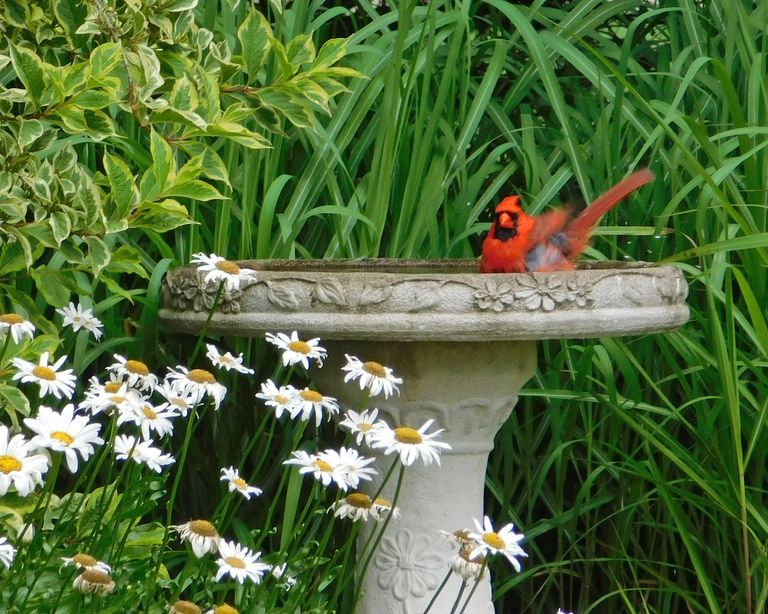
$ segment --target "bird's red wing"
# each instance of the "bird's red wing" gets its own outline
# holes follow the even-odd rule
[[[562,230],[568,220],[571,217],[568,208],[561,208],[546,212],[534,218],[535,222],[530,235],[529,245],[533,247],[539,244],[547,242],[552,235]]]

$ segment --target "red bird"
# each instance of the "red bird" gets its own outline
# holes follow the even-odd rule
[[[573,260],[588,247],[590,237],[598,221],[605,213],[635,190],[654,179],[654,174],[648,169],[642,169],[632,174],[599,197],[575,218],[567,208],[560,208],[535,217],[525,213],[520,206],[520,196],[508,196],[496,208],[494,221],[483,243],[480,271],[484,273],[542,272],[573,269]]]

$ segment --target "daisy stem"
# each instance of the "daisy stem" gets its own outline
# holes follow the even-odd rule
[[[362,552],[368,551],[365,557],[358,581],[358,585],[356,589],[353,604],[356,604],[360,596],[367,569],[380,542],[394,514],[405,474],[405,467],[401,462],[396,484],[395,491],[392,501],[391,512],[387,514],[382,526],[375,539],[373,539],[374,531]],[[389,478],[392,468],[386,477],[385,482]],[[380,493],[384,485],[383,483],[376,496]]]
[[[445,586],[448,582],[453,572],[450,568],[443,580],[439,586],[436,590],[428,604],[422,614],[427,614],[432,607]]]
[[[354,550],[354,546],[356,542],[360,527],[360,522],[354,522],[349,539],[345,540],[343,560],[342,562],[341,569],[350,571],[346,572],[354,576],[354,566],[349,570],[348,563],[350,556]],[[348,582],[346,578],[342,578],[342,581],[336,583],[337,585],[330,603],[334,603],[338,604],[338,600],[344,588]]]
[[[10,342],[11,336],[10,334],[6,334],[2,349],[2,351],[0,351],[0,366],[2,366],[4,357],[5,355]]]
[[[158,550],[157,559],[154,572],[151,577],[153,579],[152,586],[152,590],[147,592],[148,601],[145,602],[145,606],[154,599],[157,583],[154,579],[158,577],[159,572],[162,565],[163,555],[169,539],[173,509],[181,479],[182,474],[195,423],[196,410],[198,405],[196,404],[190,408],[189,417],[186,428],[183,445],[179,453],[177,466],[171,491],[166,507],[166,517],[163,538]],[[201,422],[207,404],[203,404],[197,422]]]
[[[467,583],[466,581],[463,581],[459,589],[455,600],[451,609],[450,614],[454,614],[456,612],[461,600],[464,590],[466,589]],[[471,598],[471,593],[470,596]],[[463,608],[462,611],[463,613]]]
[[[483,562],[482,566],[478,574],[467,598],[462,608],[459,612],[459,614],[463,614],[466,610],[471,599],[479,585],[481,580],[483,576],[488,563],[487,558]],[[457,598],[457,602],[455,605],[459,604]]]

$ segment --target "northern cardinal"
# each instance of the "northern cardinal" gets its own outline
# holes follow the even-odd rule
[[[520,206],[520,195],[506,197],[496,208],[494,221],[483,243],[480,272],[487,273],[535,272],[570,270],[576,257],[588,247],[590,237],[598,221],[605,213],[635,190],[654,179],[654,174],[647,168],[634,173],[608,190],[574,218],[568,208],[561,208],[534,217],[525,213]]]

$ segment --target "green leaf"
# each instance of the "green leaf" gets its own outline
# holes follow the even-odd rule
[[[29,96],[36,108],[39,108],[39,102],[45,89],[46,79],[46,75],[45,66],[42,60],[31,50],[10,43],[9,48],[12,64],[17,75],[24,85]]]
[[[110,251],[108,247],[101,238],[94,236],[86,236],[84,240],[88,247],[87,261],[91,268],[95,277],[97,277],[101,271],[110,261]]]
[[[150,151],[152,156],[153,162],[152,170],[157,181],[158,188],[162,191],[170,179],[172,180],[175,173],[175,165],[172,148],[165,139],[155,130],[151,130],[150,139]]]
[[[68,42],[72,49],[81,47],[76,40],[77,35],[76,33],[77,29],[85,20],[87,13],[86,5],[76,0],[54,0],[53,5],[53,11],[57,21],[61,27]]]
[[[135,274],[145,279],[149,279],[149,275],[142,264],[140,253],[134,247],[127,245],[122,245],[113,253],[109,262],[104,271],[112,273],[122,273]]]
[[[51,214],[49,220],[50,226],[52,230],[55,241],[59,245],[70,236],[72,229],[71,219],[63,211],[56,211]]]
[[[206,201],[218,199],[226,199],[223,195],[211,185],[201,180],[193,180],[179,184],[174,184],[162,194],[167,197],[171,196],[189,198],[193,200]]]
[[[333,38],[325,42],[321,47],[312,65],[312,70],[328,68],[332,66],[337,62],[345,57],[348,43],[347,39],[343,38]]]
[[[138,192],[132,172],[126,164],[119,158],[109,153],[105,153],[103,160],[104,166],[112,191],[112,196],[116,207],[114,218],[121,219],[128,215],[138,202]]]
[[[193,83],[186,74],[184,76],[176,80],[173,86],[169,99],[170,106],[181,111],[194,111],[198,105],[198,96],[197,91]]]
[[[117,101],[112,96],[102,91],[92,90],[88,90],[77,95],[70,99],[69,103],[80,108],[85,109],[94,110],[101,109]]]
[[[41,137],[44,131],[44,126],[39,120],[33,119],[20,121],[17,139],[19,145],[22,149],[25,148],[36,140]]]
[[[290,40],[286,47],[286,54],[289,62],[295,69],[299,69],[302,64],[314,62],[315,56],[315,47],[311,35],[307,34],[301,34]]]
[[[235,142],[246,147],[254,149],[268,148],[272,145],[266,138],[259,134],[251,131],[238,123],[221,120],[215,124],[211,124],[205,132],[211,136],[219,136],[226,137]]]
[[[154,124],[167,123],[178,124],[190,128],[202,130],[206,130],[208,126],[208,122],[201,116],[197,113],[190,111],[184,111],[166,106],[165,108],[154,110],[149,117],[150,122]]]
[[[122,64],[122,48],[120,43],[111,42],[103,44],[95,48],[91,53],[89,59],[90,77],[100,82],[105,77],[111,74],[114,69]]]
[[[270,48],[270,40],[272,36],[272,30],[266,19],[260,12],[252,10],[238,29],[237,36],[242,48],[243,67],[248,76],[248,84],[254,83],[259,72],[266,61]]]
[[[45,264],[38,267],[30,269],[30,275],[34,281],[38,291],[43,297],[47,304],[57,308],[65,306],[69,301],[71,293],[76,292],[77,287],[71,273],[50,269]]]
[[[187,208],[171,198],[158,203],[145,203],[140,215],[136,220],[131,223],[131,227],[142,228],[146,228],[155,232],[160,233],[174,229],[184,225],[195,223],[189,216]]]
[[[0,383],[0,398],[6,412],[15,412],[24,416],[30,416],[30,404],[28,399],[17,387],[4,383]]]
[[[136,49],[138,56],[144,75],[145,83],[139,94],[141,100],[147,100],[164,83],[164,79],[161,74],[161,64],[154,50],[147,45],[141,44]]]

